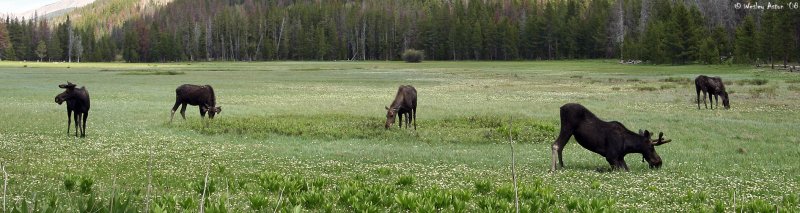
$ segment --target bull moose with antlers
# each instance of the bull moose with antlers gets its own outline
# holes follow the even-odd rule
[[[204,118],[206,113],[208,113],[210,119],[214,119],[215,115],[221,112],[221,107],[216,106],[216,100],[213,88],[209,85],[200,86],[200,85],[184,84],[176,88],[176,100],[171,112],[170,123],[172,122],[176,110],[181,106],[180,114],[185,121],[185,112],[187,104],[199,106],[199,111],[202,119]]]
[[[655,152],[655,147],[669,142],[672,140],[664,140],[663,133],[659,133],[659,137],[655,140],[651,140],[651,133],[648,131],[641,131],[637,134],[629,130],[621,123],[614,121],[607,122],[600,119],[582,105],[573,103],[562,105],[560,109],[561,130],[558,137],[552,145],[552,156],[551,171],[555,171],[557,163],[563,168],[562,153],[565,144],[569,141],[570,137],[574,135],[577,142],[583,147],[589,150],[605,157],[613,170],[620,169],[629,170],[624,158],[628,153],[641,153],[644,159],[648,162],[651,169],[655,169],[660,167],[662,163],[660,156]]]

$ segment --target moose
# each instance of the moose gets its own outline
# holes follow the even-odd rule
[[[205,114],[208,112],[210,120],[214,118],[216,114],[221,113],[222,109],[218,106],[216,104],[215,94],[213,88],[209,85],[199,86],[201,85],[183,84],[176,89],[176,100],[171,112],[170,123],[172,122],[175,113],[179,106],[181,106],[180,114],[185,121],[185,112],[187,104],[199,107],[201,118],[205,118]]]
[[[416,129],[417,95],[417,91],[413,86],[409,85],[401,85],[398,89],[396,96],[394,100],[389,106],[385,106],[386,111],[387,109],[385,128],[388,129],[395,123],[395,117],[397,116],[399,120],[399,127],[402,128],[403,124],[403,116],[406,116],[406,129],[413,121],[414,129],[415,131]]]
[[[68,124],[67,132],[68,136],[71,124],[71,120],[74,112],[75,128],[75,136],[78,137],[78,132],[80,132],[80,136],[81,138],[85,137],[86,121],[88,118],[88,112],[90,108],[90,99],[88,91],[85,87],[77,88],[75,84],[69,82],[60,85],[58,87],[66,90],[55,97],[55,102],[60,105],[67,101]]]
[[[622,169],[630,171],[624,159],[625,155],[632,153],[641,153],[644,160],[648,161],[650,169],[656,169],[660,167],[662,163],[660,156],[655,152],[655,147],[669,142],[672,140],[664,140],[663,133],[659,133],[659,137],[655,140],[651,140],[651,132],[640,130],[638,134],[629,130],[622,124],[616,121],[607,122],[600,119],[582,105],[574,103],[569,103],[560,107],[560,117],[561,129],[558,137],[552,145],[552,158],[551,171],[555,171],[557,161],[561,168],[563,168],[562,153],[565,144],[569,141],[570,137],[574,135],[577,142],[583,147],[591,151],[604,156],[610,165],[612,170]]]
[[[708,104],[706,104],[706,94],[708,94],[708,98],[711,103],[711,110],[714,106],[714,101],[716,98],[717,108],[719,105],[719,96],[722,96],[723,105],[725,109],[730,109],[728,94],[725,90],[725,87],[721,78],[717,76],[718,77],[710,77],[703,75],[699,75],[695,80],[696,89],[697,97],[697,105],[699,110],[700,108],[699,104],[700,98],[700,94],[702,90],[703,96],[703,101],[706,109],[708,108]]]

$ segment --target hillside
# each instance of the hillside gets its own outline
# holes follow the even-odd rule
[[[65,11],[70,11],[75,8],[79,8],[95,1],[96,0],[61,0],[41,7],[26,11],[17,15],[18,17],[22,17],[29,18],[35,16],[35,15],[49,17],[47,16],[59,15],[64,14]]]
[[[151,14],[159,7],[166,5],[173,0],[97,0],[92,3],[52,18],[53,23],[60,23],[66,20],[67,15],[78,28],[90,26],[95,26],[96,33],[105,34],[115,27],[121,26],[126,21],[134,17],[139,17],[145,14]]]

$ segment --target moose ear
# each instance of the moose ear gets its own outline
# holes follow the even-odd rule
[[[385,106],[385,109],[388,110],[389,110],[388,106]]]
[[[220,113],[222,111],[221,106],[219,106],[215,108],[216,113]]]
[[[644,137],[650,138],[651,134],[648,130],[644,130],[643,136],[646,136]]]
[[[645,134],[644,133],[642,129],[639,129],[639,134],[641,135]]]

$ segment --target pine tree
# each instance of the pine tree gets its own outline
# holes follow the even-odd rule
[[[752,16],[748,15],[743,22],[736,31],[734,58],[737,63],[752,63],[757,56],[756,51],[757,53],[756,34],[756,30],[754,22]]]
[[[8,60],[13,52],[12,44],[11,41],[8,30],[4,21],[0,21],[0,61],[4,59]]]
[[[706,38],[702,40],[700,45],[699,46],[698,59],[704,63],[707,64],[716,64],[720,62],[719,57],[719,51],[717,47],[717,43],[710,37],[706,37]]]

